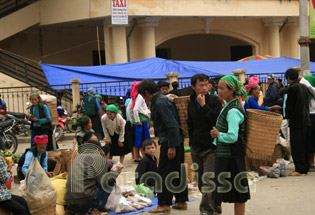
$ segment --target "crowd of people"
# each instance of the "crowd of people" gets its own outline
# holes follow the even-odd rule
[[[176,202],[171,208],[177,210],[187,210],[188,193],[187,180],[184,164],[184,140],[177,110],[172,99],[182,96],[178,82],[173,82],[171,92],[169,83],[162,81],[156,83],[152,80],[146,79],[131,85],[125,98],[124,108],[111,104],[107,105],[94,89],[90,88],[84,102],[85,115],[77,121],[82,130],[76,134],[79,155],[70,168],[65,198],[69,210],[74,213],[97,212],[105,211],[105,205],[109,195],[115,184],[115,178],[119,172],[109,180],[108,189],[103,188],[104,175],[111,171],[111,166],[115,163],[113,156],[120,156],[119,162],[123,165],[126,154],[131,153],[133,161],[138,163],[135,173],[137,185],[144,182],[157,193],[158,206],[149,213],[169,213],[174,197]],[[250,199],[250,195],[246,173],[247,169],[245,155],[246,109],[255,109],[275,112],[283,115],[284,121],[281,134],[290,132],[285,137],[291,152],[295,169],[289,176],[305,176],[310,171],[314,171],[315,133],[315,76],[300,76],[296,69],[288,69],[285,74],[289,87],[282,86],[281,80],[275,80],[274,73],[268,76],[268,88],[264,97],[261,89],[261,85],[257,77],[252,76],[243,84],[235,76],[229,75],[224,76],[216,83],[204,74],[197,74],[191,77],[191,87],[194,93],[189,98],[187,113],[188,134],[192,160],[198,167],[196,171],[198,187],[202,195],[199,209],[201,214],[222,214],[221,202],[234,203],[235,214],[240,215],[245,214],[245,204]],[[42,101],[38,94],[34,93],[29,97],[32,104],[28,117],[32,122],[31,147],[26,150],[18,166],[18,176],[22,180],[26,175],[32,159],[36,157],[49,177],[53,177],[54,162],[47,158],[47,151],[52,150],[50,117],[49,108]],[[4,162],[0,158],[1,184],[0,206],[7,208],[16,214],[29,214],[29,210],[23,198],[11,195],[4,185],[10,175],[11,163],[5,168]],[[158,189],[157,181],[146,174],[151,172],[158,175],[162,182],[162,193]],[[150,138],[149,128],[152,123],[157,143]],[[159,160],[154,155],[158,146],[160,150]],[[232,186],[228,189],[224,189],[224,180]]]

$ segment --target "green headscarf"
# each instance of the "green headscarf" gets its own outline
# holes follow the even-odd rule
[[[38,105],[42,107],[43,105],[43,101],[39,94],[35,92],[33,92],[30,94],[30,98],[33,96],[37,96],[39,98],[39,102]]]
[[[220,80],[224,81],[229,87],[229,88],[233,90],[236,96],[244,96],[245,99],[247,99],[247,93],[245,89],[244,90],[244,85],[240,82],[239,81],[235,76],[231,75],[227,75],[223,77]]]
[[[310,75],[306,75],[302,77],[304,78],[310,83],[312,87],[315,87],[315,77]],[[312,98],[312,94],[310,92],[309,94],[309,100],[313,99]]]
[[[106,107],[106,111],[110,111],[116,113],[116,114],[121,112],[119,110],[114,104],[112,104],[107,106]]]
[[[102,96],[99,94],[97,94],[93,97],[100,98],[102,101]]]

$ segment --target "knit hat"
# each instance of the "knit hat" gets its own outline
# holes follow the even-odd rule
[[[275,75],[271,73],[268,75],[268,79],[275,79]]]
[[[39,144],[44,144],[48,143],[48,136],[46,135],[38,135],[34,137],[34,143]]]

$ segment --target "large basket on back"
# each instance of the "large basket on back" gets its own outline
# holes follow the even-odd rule
[[[253,109],[248,109],[246,112],[247,121],[246,122],[246,157],[256,159],[265,160],[269,160],[272,156],[274,151],[277,138],[281,127],[282,119],[283,119],[281,115],[273,112]]]
[[[190,97],[191,96],[181,96],[183,97],[178,97],[174,99],[174,102],[177,109],[180,122],[180,124],[182,132],[184,138],[188,138],[188,128],[187,124],[188,116],[188,104]]]

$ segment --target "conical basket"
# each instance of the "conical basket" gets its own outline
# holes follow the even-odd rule
[[[266,160],[270,159],[272,156],[274,151],[277,138],[280,130],[283,117],[279,114],[268,111],[265,111],[253,109],[248,109],[246,112],[246,157],[255,159]]]

